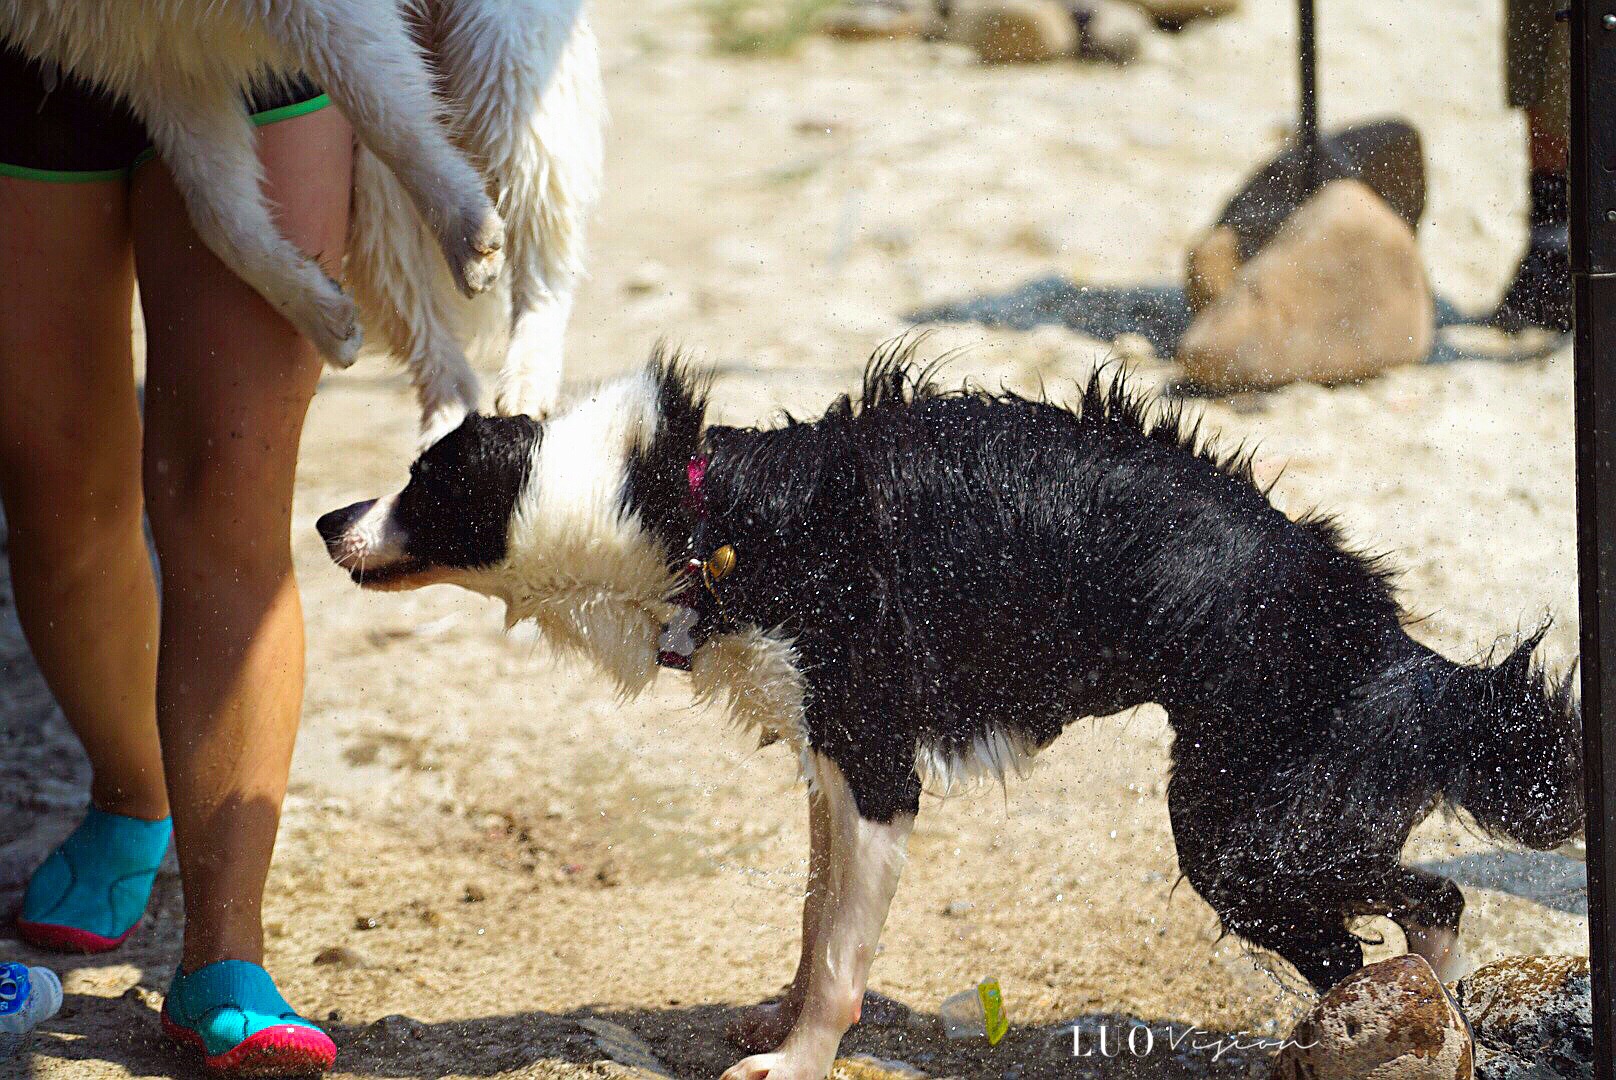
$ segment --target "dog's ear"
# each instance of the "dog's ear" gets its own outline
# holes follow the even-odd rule
[[[657,388],[658,430],[653,437],[679,449],[688,456],[694,454],[699,443],[704,423],[711,381],[710,373],[696,367],[687,354],[665,342],[658,342],[648,362],[647,371]]]

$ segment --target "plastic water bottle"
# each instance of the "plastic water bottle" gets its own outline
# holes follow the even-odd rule
[[[54,1016],[61,1007],[63,996],[60,980],[54,971],[41,967],[28,967],[19,963],[0,963],[0,1061],[20,1052],[30,1033],[40,1024]]]

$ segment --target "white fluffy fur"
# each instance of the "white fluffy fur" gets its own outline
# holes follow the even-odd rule
[[[1025,779],[1031,772],[1039,747],[1006,731],[994,730],[977,736],[969,747],[958,752],[921,741],[917,747],[916,768],[924,789],[931,794],[944,797],[990,783],[1004,783],[1012,773],[1019,779]]]
[[[456,142],[487,175],[506,225],[505,273],[493,289],[471,300],[462,298],[432,252],[432,236],[409,207],[392,172],[363,148],[355,162],[355,199],[348,268],[371,346],[402,358],[413,378],[422,408],[422,444],[429,445],[479,405],[478,381],[468,358],[500,368],[493,404],[500,414],[545,415],[556,403],[561,380],[563,338],[577,281],[582,276],[584,226],[599,194],[605,109],[596,42],[578,0],[434,0],[420,14],[441,79],[444,108]]]
[[[443,434],[480,402],[468,352],[503,364],[495,404],[504,412],[542,414],[553,405],[560,384],[562,339],[581,271],[584,223],[599,193],[605,108],[595,40],[576,0],[0,0],[0,38],[33,57],[106,87],[128,101],[175,177],[200,236],[221,259],[280,310],[335,364],[353,361],[366,326],[374,347],[402,358],[419,392],[426,441]],[[278,231],[261,191],[262,174],[240,90],[258,76],[302,70],[320,84],[352,123],[359,139],[347,274],[359,306]],[[432,69],[409,31],[412,23],[432,48]],[[432,91],[435,71],[444,101]]]
[[[351,363],[361,340],[353,303],[309,255],[297,250],[277,229],[261,190],[261,171],[240,91],[258,76],[302,70],[318,81],[350,120],[360,141],[392,171],[418,212],[429,222],[458,285],[467,292],[481,291],[500,273],[503,228],[476,171],[439,125],[429,70],[393,0],[0,0],[0,38],[38,60],[93,81],[120,95],[143,122],[175,179],[200,237],[226,264],[280,310],[335,364]]]
[[[648,531],[621,504],[630,453],[648,444],[658,424],[656,379],[647,371],[604,385],[570,404],[547,422],[511,527],[508,559],[505,565],[477,574],[472,586],[506,601],[510,624],[532,618],[552,644],[594,659],[626,696],[640,692],[656,674],[656,640],[673,609],[670,598],[682,584],[667,570],[664,555]],[[803,716],[806,687],[789,640],[754,628],[713,638],[693,656],[692,681],[698,700],[722,702],[736,723],[768,742],[784,739],[802,756],[807,748]],[[802,775],[811,780],[814,772],[803,756]]]

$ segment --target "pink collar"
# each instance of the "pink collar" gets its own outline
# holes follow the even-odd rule
[[[687,508],[699,519],[706,517],[706,502],[704,488],[704,482],[708,466],[708,458],[704,456],[696,456],[688,462],[686,472],[688,488],[686,499]]]
[[[684,585],[673,599],[675,610],[673,617],[663,628],[659,636],[656,661],[661,666],[689,672],[692,665],[691,657],[702,642],[699,638],[701,623],[701,588],[704,582],[705,565],[695,550],[696,538],[692,536],[692,553],[681,573]],[[706,518],[706,502],[704,484],[709,458],[697,455],[688,462],[686,472],[688,488],[685,498],[686,509],[696,518],[697,533]]]

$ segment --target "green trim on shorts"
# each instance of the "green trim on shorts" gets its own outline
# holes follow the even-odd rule
[[[255,126],[262,127],[295,118],[321,110],[330,105],[329,94],[321,94],[306,101],[293,103],[252,114],[249,118]],[[154,148],[149,147],[138,155],[128,171],[130,172],[151,160],[157,155]]]
[[[148,147],[137,156],[129,167],[105,170],[85,171],[46,170],[0,162],[0,176],[39,182],[64,184],[114,181],[128,178],[134,170],[155,157],[155,149]],[[321,94],[313,98],[252,114],[249,118],[255,126],[262,127],[310,114],[321,110],[332,104],[328,94]]]
[[[64,184],[98,182],[103,182],[126,179],[131,169],[125,168],[91,171],[68,171],[39,169],[0,162],[0,176],[39,182]]]
[[[250,117],[254,124],[260,127],[291,119],[324,109],[331,104],[329,95],[323,93],[304,102],[296,102],[254,114]]]

